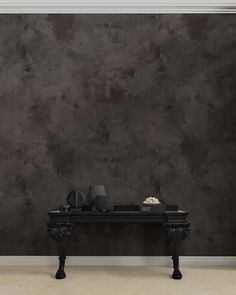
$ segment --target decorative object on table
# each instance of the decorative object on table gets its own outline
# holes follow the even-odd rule
[[[156,204],[154,205],[159,204],[161,203],[159,201],[158,198],[152,197],[148,197],[148,199],[147,197],[143,203],[144,204]]]
[[[113,211],[113,198],[112,196],[108,194],[109,195],[100,195],[96,196],[94,203],[94,209],[95,211],[104,212],[109,212]]]
[[[82,192],[72,191],[67,195],[67,203],[73,208],[81,208],[86,205],[87,205],[86,195]]]
[[[96,197],[99,196],[105,196],[106,194],[104,185],[90,185],[88,189],[87,200],[89,206],[92,206],[94,203]]]
[[[158,212],[161,213],[165,211],[165,205],[161,204],[158,199],[159,198],[153,197],[150,197],[146,198],[142,204],[141,209],[143,211],[150,212],[150,211],[154,212]]]
[[[166,206],[165,211],[178,211],[178,205],[166,205],[165,208]]]
[[[91,206],[85,205],[87,206],[84,206],[80,209],[83,211],[91,211],[92,210],[92,206]]]
[[[77,213],[82,212],[84,207],[79,208],[75,208],[71,207],[70,210],[71,213]]]
[[[68,212],[71,206],[67,204],[66,204],[64,205],[60,208],[61,213],[62,212]]]

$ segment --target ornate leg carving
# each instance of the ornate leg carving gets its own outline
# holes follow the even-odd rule
[[[58,279],[62,279],[66,277],[66,274],[64,270],[65,265],[66,253],[66,242],[69,238],[71,234],[72,227],[72,223],[68,222],[50,222],[52,223],[48,223],[48,229],[49,235],[52,239],[56,241],[58,247],[59,263],[59,267],[55,276],[57,280]]]
[[[168,224],[167,222],[166,227],[167,231],[171,244],[171,251],[173,263],[173,266],[174,270],[172,276],[173,279],[178,280],[182,278],[182,275],[179,269],[179,258],[180,242],[186,238],[189,230],[189,223],[179,224]]]

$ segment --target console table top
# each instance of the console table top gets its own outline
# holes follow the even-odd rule
[[[59,210],[53,210],[48,212],[49,215],[71,216],[109,216],[107,215],[114,216],[135,215],[148,216],[153,215],[157,216],[162,215],[160,216],[167,215],[188,215],[188,213],[189,212],[180,210],[176,211],[166,211],[162,213],[157,212],[153,211],[146,212],[142,211],[119,211],[105,212],[87,211],[83,211],[79,212],[73,211],[64,212]]]
[[[49,211],[48,213],[50,217],[52,222],[59,222],[63,221],[75,223],[168,223],[172,222],[176,223],[185,223],[187,218],[188,212],[179,210],[180,211],[166,211],[162,213],[154,212],[132,211],[116,211],[108,212],[104,213],[91,211],[73,212]]]

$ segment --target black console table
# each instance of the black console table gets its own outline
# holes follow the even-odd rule
[[[173,279],[181,279],[182,275],[179,269],[179,251],[180,241],[185,239],[189,230],[190,225],[187,221],[188,212],[184,211],[167,211],[163,213],[132,211],[114,211],[109,213],[87,212],[71,212],[49,211],[50,220],[48,226],[49,237],[56,241],[58,247],[59,263],[59,269],[58,269],[55,277],[58,279],[63,279],[66,275],[64,270],[66,255],[66,243],[71,235],[72,228],[75,224],[86,223],[159,223],[165,226],[170,241],[171,247],[170,249],[172,257],[174,270],[172,276]]]

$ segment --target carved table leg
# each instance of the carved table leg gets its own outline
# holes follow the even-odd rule
[[[56,242],[58,247],[59,263],[59,267],[55,276],[57,280],[58,279],[63,279],[67,276],[64,270],[65,265],[66,253],[66,242],[70,236],[71,234],[72,227],[72,223],[56,222],[54,223],[48,223],[48,229],[49,235],[52,239],[57,241]]]
[[[64,270],[65,264],[65,258],[66,260],[65,251],[65,242],[59,242],[58,245],[59,261],[59,267],[55,276],[57,280],[58,279],[62,279],[66,277],[66,274]]]
[[[172,253],[173,266],[174,270],[172,276],[173,279],[178,280],[182,278],[182,274],[179,269],[179,256],[180,244],[181,240],[184,240],[187,236],[189,224],[187,223],[185,224],[166,224],[166,227],[168,235],[170,240],[171,246],[171,255]]]
[[[172,254],[173,265],[174,271],[172,275],[172,278],[175,279],[181,279],[182,277],[182,275],[179,269],[179,256],[180,240],[178,239],[172,238],[171,242]]]

